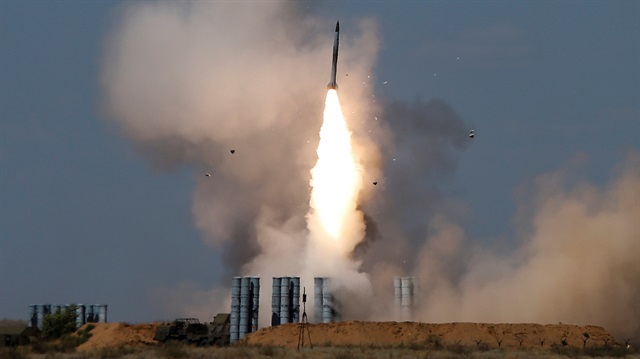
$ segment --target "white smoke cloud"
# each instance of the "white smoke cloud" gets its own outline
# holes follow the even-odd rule
[[[231,275],[259,275],[268,282],[262,285],[262,319],[269,309],[271,276],[317,274],[326,263],[306,260],[305,242],[308,234],[305,216],[309,207],[309,172],[315,162],[326,84],[329,79],[334,23],[303,14],[299,4],[290,2],[232,3],[226,2],[154,2],[125,4],[107,45],[103,73],[105,108],[136,146],[157,168],[168,169],[183,165],[193,166],[198,180],[193,196],[193,216],[207,243],[226,251],[226,263]],[[365,20],[357,24],[343,25],[339,64],[340,74],[349,74],[337,79],[348,108],[347,120],[353,127],[354,144],[361,159],[377,150],[370,136],[364,136],[364,119],[370,117],[374,107],[368,105],[372,89],[361,85],[371,73],[378,46],[373,22]],[[355,272],[357,266],[345,264],[341,270],[334,266],[332,270]],[[375,124],[365,128],[379,133]]]

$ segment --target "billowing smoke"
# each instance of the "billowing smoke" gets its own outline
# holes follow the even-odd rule
[[[640,229],[638,220],[640,212],[640,157],[638,153],[631,153],[610,183],[601,188],[589,183],[575,183],[570,186],[566,172],[551,173],[537,177],[531,187],[531,195],[521,199],[521,205],[528,207],[525,212],[533,213],[521,249],[504,258],[477,247],[466,253],[463,248],[464,230],[444,218],[436,218],[432,223],[435,233],[422,248],[417,260],[416,273],[420,276],[423,301],[421,319],[429,321],[537,322],[548,323],[558,322],[602,325],[617,335],[640,338],[640,323],[635,318],[640,317],[640,271],[638,266]]]
[[[331,56],[333,19],[322,20],[304,12],[297,2],[141,2],[124,4],[108,42],[103,72],[104,107],[140,152],[161,171],[189,165],[198,180],[193,195],[193,216],[207,243],[224,251],[228,275],[259,275],[262,279],[260,318],[269,318],[270,276],[300,275],[306,288],[312,288],[307,253],[308,231],[306,216],[309,211],[311,170],[315,163]],[[353,159],[362,166],[363,185],[358,199],[365,221],[364,242],[357,246],[348,273],[359,284],[364,277],[371,282],[370,292],[354,294],[367,296],[347,318],[391,320],[392,278],[397,275],[414,275],[420,278],[421,302],[417,318],[424,321],[559,322],[602,325],[621,335],[637,335],[639,311],[638,229],[639,199],[638,157],[635,153],[605,189],[587,183],[565,187],[557,174],[541,176],[532,187],[531,196],[520,200],[529,217],[521,249],[502,257],[467,240],[459,219],[469,211],[462,202],[449,194],[446,182],[455,171],[457,152],[466,148],[468,127],[448,104],[442,100],[384,103],[373,101],[372,72],[378,47],[375,23],[367,19],[350,26],[343,22],[340,55],[340,102],[352,135]],[[190,303],[188,294],[170,301],[184,305],[184,313],[208,319],[214,311],[227,309],[227,281],[208,292],[202,290]]]
[[[518,200],[519,212],[528,216],[519,229],[520,237],[513,239],[521,244],[515,251],[493,250],[466,237],[464,228],[458,224],[460,212],[466,212],[463,206],[447,205],[447,199],[432,197],[433,202],[444,207],[442,211],[425,206],[425,211],[412,214],[424,220],[424,226],[420,227],[413,221],[400,221],[405,225],[411,225],[426,234],[421,243],[404,238],[405,231],[397,231],[391,239],[384,233],[370,244],[371,249],[364,254],[366,270],[371,273],[380,310],[387,310],[385,315],[377,314],[376,319],[389,319],[388,308],[392,308],[391,281],[394,275],[410,275],[418,277],[419,301],[415,319],[426,322],[470,321],[475,322],[517,322],[591,324],[602,325],[620,338],[640,338],[640,323],[634,319],[640,316],[640,240],[640,153],[632,152],[616,169],[609,184],[600,186],[577,180],[569,169],[541,175],[521,189]],[[381,220],[382,228],[388,228],[387,223]]]
[[[519,189],[518,204],[516,249],[507,253],[502,248],[496,249],[467,237],[461,224],[470,211],[463,203],[447,193],[447,183],[457,164],[457,152],[465,148],[467,128],[452,108],[441,100],[425,101],[416,100],[410,103],[397,102],[386,106],[384,118],[393,132],[392,150],[384,160],[385,190],[364,205],[365,211],[374,217],[369,221],[375,233],[357,254],[363,261],[363,268],[371,277],[377,302],[371,315],[373,319],[393,320],[392,278],[401,275],[417,276],[419,286],[419,302],[415,319],[427,322],[450,322],[454,321],[566,323],[603,325],[616,336],[640,338],[640,323],[632,318],[640,317],[640,223],[640,153],[633,152],[617,166],[608,184],[600,186],[578,180],[572,167],[539,176]]]
[[[305,217],[309,209],[311,170],[315,163],[331,59],[335,19],[322,21],[304,14],[300,4],[291,2],[234,3],[226,2],[154,2],[125,4],[109,41],[103,74],[106,108],[139,150],[159,169],[166,170],[186,165],[195,168],[197,183],[193,196],[193,215],[207,242],[223,250],[229,275],[259,275],[264,279],[262,299],[270,299],[270,276],[300,275],[303,268],[310,273],[317,272],[306,264],[305,245],[308,233]],[[372,116],[370,89],[362,86],[371,72],[377,48],[374,23],[366,20],[343,28],[345,37],[341,43],[340,66],[343,77],[338,79],[343,96],[345,114],[352,127],[357,162],[375,153],[374,138],[380,132],[377,123],[365,126],[374,136],[363,136],[363,123]],[[312,278],[303,278],[307,287],[312,288]]]
[[[465,211],[465,206],[443,193],[457,165],[457,153],[468,146],[468,127],[450,105],[439,99],[427,101],[416,99],[408,103],[397,101],[386,104],[379,118],[389,125],[390,141],[384,142],[382,160],[384,177],[379,179],[375,196],[363,203],[363,209],[368,215],[368,228],[372,233],[366,240],[386,239],[372,247],[366,257],[365,266],[380,264],[379,258],[389,259],[398,267],[397,272],[407,274],[413,266],[414,248],[419,247],[429,235],[429,222],[431,217],[437,214],[459,215]],[[373,243],[361,243],[369,247]]]
[[[385,105],[383,113],[378,118],[388,124],[389,141],[384,143],[381,158],[384,175],[378,182],[376,195],[362,203],[367,226],[365,237],[353,254],[362,261],[362,269],[370,275],[376,300],[371,309],[370,318],[378,320],[395,320],[393,308],[393,276],[413,275],[422,277],[431,274],[421,272],[415,268],[421,259],[419,248],[437,232],[433,222],[444,217],[458,220],[468,211],[465,205],[446,193],[449,181],[457,165],[457,153],[468,146],[468,127],[450,105],[439,99],[425,101],[418,98],[410,102],[395,101]],[[449,261],[443,275],[457,275],[461,269],[453,262]]]

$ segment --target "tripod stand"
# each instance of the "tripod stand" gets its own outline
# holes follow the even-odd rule
[[[309,341],[310,348],[313,348],[312,344],[309,330],[308,325],[308,321],[306,311],[306,288],[303,288],[303,313],[302,318],[298,326],[299,326],[298,341],[298,345],[297,350],[299,351],[301,347],[304,347],[305,335],[304,337],[305,330]]]

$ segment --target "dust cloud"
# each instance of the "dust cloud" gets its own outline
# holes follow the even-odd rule
[[[420,277],[423,303],[419,318],[426,321],[533,322],[544,323],[562,322],[582,325],[593,324],[601,325],[620,337],[640,338],[640,323],[632,318],[640,318],[640,270],[639,266],[640,242],[640,157],[637,152],[629,154],[608,185],[601,187],[582,182],[570,184],[564,171],[541,175],[530,185],[531,194],[520,199],[520,204],[533,213],[523,245],[514,253],[502,257],[478,247],[463,255],[463,229],[444,219],[435,219],[436,232],[421,249],[415,273]]]
[[[640,339],[640,323],[634,319],[640,317],[640,221],[640,152],[631,152],[618,166],[608,184],[600,186],[576,179],[569,169],[540,175],[524,186],[518,201],[521,213],[529,214],[528,220],[522,223],[521,238],[514,238],[521,246],[507,254],[466,237],[464,228],[456,220],[455,211],[432,211],[426,224],[428,234],[423,242],[414,248],[400,236],[394,238],[401,248],[387,255],[388,261],[381,255],[389,246],[385,237],[373,243],[371,253],[377,254],[369,258],[370,253],[365,254],[365,264],[370,266],[377,297],[384,301],[386,308],[392,308],[391,285],[393,274],[418,276],[419,302],[415,311],[415,319],[425,322],[450,322],[455,321],[503,323],[568,323],[580,325],[594,324],[603,326],[619,338]],[[384,309],[377,318],[392,319]],[[412,258],[410,269],[402,258]]]

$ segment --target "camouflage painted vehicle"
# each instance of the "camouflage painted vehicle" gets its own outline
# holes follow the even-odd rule
[[[229,319],[230,315],[227,313],[220,313],[215,316],[214,320],[210,323],[200,323],[198,319],[194,318],[180,318],[171,323],[161,324],[156,329],[154,340],[163,343],[173,341],[202,346],[214,345],[219,346],[229,345]]]

